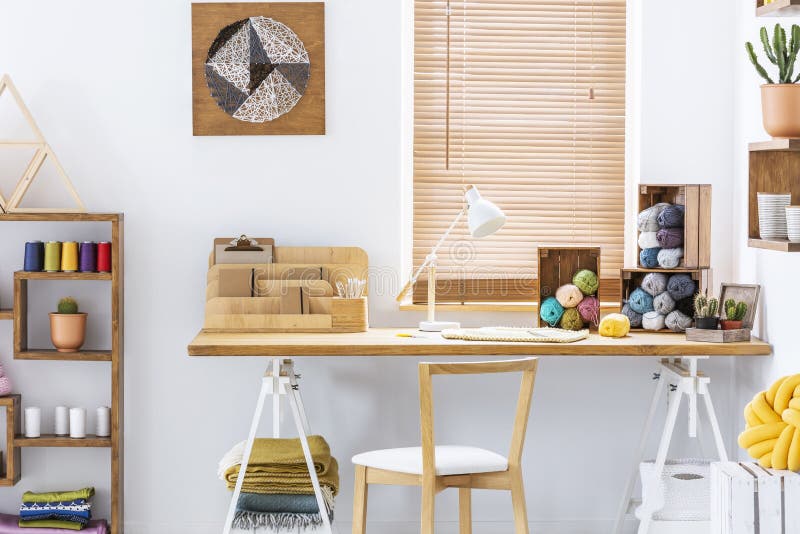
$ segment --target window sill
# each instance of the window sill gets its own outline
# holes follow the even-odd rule
[[[469,303],[444,303],[436,304],[435,309],[438,312],[519,312],[530,313],[538,311],[538,304],[534,302],[474,302]],[[404,302],[399,305],[400,311],[427,311],[427,305],[423,304],[414,304],[410,302]],[[607,313],[618,312],[620,308],[619,304],[615,303],[606,302],[601,304],[601,313]]]

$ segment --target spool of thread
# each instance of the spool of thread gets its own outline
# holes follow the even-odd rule
[[[97,421],[96,428],[96,435],[99,437],[109,437],[111,432],[110,429],[110,408],[103,406],[96,409],[96,417]]]
[[[38,407],[29,407],[25,409],[24,427],[25,425],[25,436],[29,438],[39,438],[41,435],[41,409]]]
[[[661,249],[657,247],[653,248],[649,248],[641,250],[640,255],[640,263],[642,267],[647,268],[654,268],[658,266],[658,254]]]
[[[675,309],[686,315],[690,317],[694,317],[694,297],[690,296],[676,301]]]
[[[683,228],[663,228],[658,231],[656,236],[660,246],[667,249],[681,247],[684,242],[684,232]]]
[[[599,290],[599,281],[596,273],[587,269],[583,269],[574,274],[572,282],[585,296],[594,295]]]
[[[79,264],[81,272],[96,272],[97,266],[97,245],[93,242],[84,242],[80,244],[79,250],[80,262]]]
[[[55,427],[55,435],[60,436],[65,436],[69,435],[69,409],[64,406],[57,406],[54,411]]]
[[[676,304],[674,300],[667,291],[665,291],[655,297],[653,303],[655,311],[663,315],[666,315],[675,309]]]
[[[44,270],[47,272],[58,272],[61,267],[61,242],[55,241],[50,241],[45,244],[44,253]]]
[[[574,308],[580,303],[583,298],[583,294],[579,288],[572,284],[567,284],[560,287],[556,290],[555,297],[561,306],[565,308]]]
[[[43,270],[44,264],[44,244],[40,241],[33,241],[31,242],[27,242],[25,246],[24,263],[24,270],[28,272],[39,272]]]
[[[69,413],[70,432],[69,434],[71,438],[75,438],[77,439],[86,437],[86,408],[70,408]]]
[[[641,288],[636,288],[630,295],[628,302],[629,305],[632,310],[638,313],[643,314],[654,310],[653,303],[653,297]]]
[[[684,249],[681,247],[669,249],[663,248],[658,252],[658,263],[660,267],[667,269],[676,268],[680,264],[680,260],[684,257]]]
[[[683,205],[670,205],[661,211],[658,216],[658,223],[660,228],[678,228],[684,226],[685,208]]]
[[[659,203],[646,209],[639,213],[637,220],[638,232],[650,232],[657,231],[660,227],[658,221],[658,215],[667,207],[671,205],[667,203]]]
[[[693,297],[696,290],[696,282],[687,274],[675,274],[670,277],[667,286],[667,290],[672,298],[677,302],[683,299]]]
[[[660,247],[657,238],[657,232],[643,232],[639,234],[638,243],[640,249],[656,248]]]
[[[666,316],[665,321],[665,326],[674,332],[683,332],[692,325],[692,318],[679,311],[675,310]]]
[[[555,297],[549,297],[542,303],[540,311],[540,317],[544,322],[553,327],[557,325],[564,312],[564,309]]]
[[[565,310],[560,323],[561,328],[563,329],[576,331],[584,328],[584,323],[577,309],[578,308],[570,308]]]
[[[104,241],[97,244],[97,271],[103,273],[111,272],[111,243]]]
[[[78,271],[79,264],[78,257],[78,243],[73,241],[62,243],[61,258],[61,270],[64,272],[74,272]]]
[[[586,296],[580,303],[576,309],[580,315],[581,319],[586,323],[590,323],[595,325],[599,325],[599,320],[600,304],[599,299],[595,296]]]
[[[624,337],[630,332],[631,325],[628,317],[619,313],[613,313],[606,316],[601,320],[598,330],[600,336],[618,338]]]
[[[668,279],[666,275],[662,273],[647,273],[641,283],[641,288],[653,297],[662,293],[666,290]]]
[[[649,312],[643,315],[642,323],[642,327],[646,330],[656,331],[664,329],[665,323],[665,316],[655,311]]]
[[[629,325],[634,328],[641,327],[643,315],[635,311],[630,308],[629,304],[626,303],[622,308],[621,313],[627,317],[629,321]]]

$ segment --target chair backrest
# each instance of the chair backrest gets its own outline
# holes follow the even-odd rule
[[[522,377],[515,417],[510,449],[508,457],[509,467],[516,467],[520,465],[525,438],[538,362],[537,358],[522,359],[503,361],[448,363],[419,363],[419,369],[421,429],[423,461],[423,475],[432,476],[435,472],[435,450],[433,412],[432,375],[453,375],[522,372]]]

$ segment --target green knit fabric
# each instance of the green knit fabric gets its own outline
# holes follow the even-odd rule
[[[24,520],[20,519],[18,523],[20,528],[50,528],[57,529],[80,530],[84,529],[84,525],[75,522],[58,520]]]
[[[21,500],[26,503],[45,503],[52,502],[71,501],[79,499],[89,499],[94,495],[95,490],[92,486],[78,490],[57,492],[38,493],[30,492],[25,492]]]

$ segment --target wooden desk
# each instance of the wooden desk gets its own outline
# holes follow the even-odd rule
[[[189,356],[269,356],[273,357],[308,356],[529,356],[666,356],[674,357],[691,356],[767,356],[771,354],[771,345],[756,338],[746,343],[708,343],[687,341],[683,334],[651,333],[637,332],[621,339],[605,338],[593,333],[587,340],[567,344],[552,343],[487,342],[447,340],[432,334],[432,339],[397,337],[397,333],[413,333],[417,329],[373,328],[363,333],[270,333],[264,334],[242,333],[206,333],[201,331],[188,346]]]

